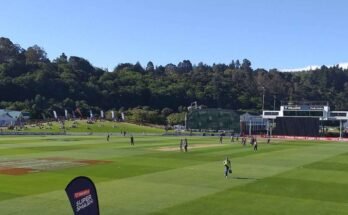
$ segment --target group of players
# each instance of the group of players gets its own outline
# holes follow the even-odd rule
[[[227,156],[226,158],[223,162],[224,168],[224,174],[226,178],[227,178],[229,174],[232,174],[232,169],[231,162]],[[257,140],[255,136],[251,136],[250,139],[250,145],[254,146],[253,147],[254,152],[256,152],[258,149],[258,145]],[[241,144],[244,146],[246,146],[247,138],[248,137],[243,136],[241,139]],[[221,134],[219,141],[220,139],[220,144],[222,144],[222,141],[223,137]],[[234,142],[234,136],[231,136],[231,142]],[[268,137],[267,142],[268,145],[270,142],[270,137]],[[237,136],[237,140],[238,142],[238,138]]]
[[[255,136],[251,136],[250,139],[250,144],[254,147],[254,151],[257,151],[258,150],[258,146],[256,137]],[[241,139],[241,144],[244,146],[246,146],[247,138],[248,137],[244,136]],[[223,135],[220,135],[219,139],[219,143],[222,144],[223,142]],[[234,142],[235,142],[235,136],[233,135],[231,135],[231,143]],[[237,141],[239,141],[239,137],[237,135],[236,140]],[[270,143],[270,138],[268,138],[267,143]]]
[[[231,162],[227,156],[226,158],[223,162],[224,168],[224,174],[226,178],[227,178],[229,174],[232,174],[232,169]],[[187,138],[183,138],[185,139],[181,139],[180,142],[179,147],[181,152],[185,151],[186,153],[188,150],[188,143]],[[255,153],[258,149],[258,145],[257,140],[255,136],[251,136],[250,139],[250,143],[253,147]],[[243,136],[241,139],[241,143],[244,147],[245,146],[247,141],[247,137]],[[130,144],[134,146],[134,138],[132,134],[130,137]],[[220,135],[219,139],[219,143],[222,144],[223,142],[223,135]],[[107,134],[107,142],[109,142],[110,138],[110,134]],[[231,135],[231,142],[234,142],[234,135]],[[270,143],[270,138],[268,138],[266,143]],[[239,141],[239,137],[236,137],[236,141]]]
[[[130,135],[130,145],[134,146],[135,144],[134,138],[133,135]],[[108,133],[106,138],[107,140],[108,143],[110,139],[110,134]],[[124,137],[126,134],[126,132],[124,132]]]

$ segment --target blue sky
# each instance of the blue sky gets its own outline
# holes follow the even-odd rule
[[[0,15],[0,36],[7,37],[24,48],[37,44],[45,49],[50,59],[54,59],[63,52],[70,56],[79,56],[88,59],[93,65],[111,70],[119,63],[129,62],[134,63],[138,61],[144,66],[151,60],[155,65],[171,63],[175,63],[187,59],[196,64],[202,61],[209,64],[216,63],[229,63],[233,59],[241,59],[246,58],[250,60],[253,68],[276,68],[280,69],[289,68],[300,68],[310,65],[331,65],[348,61],[348,19],[347,15],[348,1],[344,0],[202,0],[98,0],[92,1],[84,0],[31,0],[0,0],[2,7]]]

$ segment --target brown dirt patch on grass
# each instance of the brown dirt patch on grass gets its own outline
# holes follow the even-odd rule
[[[0,161],[0,174],[13,175],[20,175],[27,174],[35,172],[39,172],[57,170],[70,168],[77,167],[100,164],[110,163],[113,161],[97,160],[77,160],[69,158],[55,157],[50,157],[48,158],[36,158],[15,160],[7,159]]]
[[[22,175],[30,173],[34,171],[33,169],[29,168],[0,168],[0,174],[13,175]]]

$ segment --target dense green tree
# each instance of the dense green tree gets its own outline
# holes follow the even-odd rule
[[[167,117],[169,114],[173,113],[173,110],[170,108],[169,108],[165,107],[167,108],[163,108],[161,112],[161,114]]]
[[[170,74],[171,73],[176,73],[177,72],[177,68],[176,65],[175,65],[171,63],[169,65],[168,63],[165,67],[165,72]]]
[[[243,59],[243,61],[241,67],[243,70],[250,70],[251,68],[251,62],[247,59]]]
[[[133,69],[132,70],[140,73],[144,73],[145,70],[144,69],[138,61],[133,67]]]
[[[55,63],[60,64],[64,64],[68,62],[68,57],[64,54],[66,53],[62,53],[59,57],[54,60]]]
[[[348,110],[348,71],[337,66],[329,67],[323,66],[317,70],[297,72],[280,72],[275,69],[268,70],[260,69],[253,70],[250,61],[245,58],[241,65],[239,60],[233,60],[230,65],[220,64],[207,65],[201,62],[194,66],[189,60],[184,60],[177,65],[169,63],[165,66],[159,65],[155,68],[152,62],[148,63],[145,70],[140,64],[121,63],[111,72],[92,66],[87,59],[75,56],[67,57],[64,53],[51,62],[47,58],[44,49],[36,45],[32,46],[25,50],[14,44],[8,38],[0,38],[0,108],[9,108],[30,111],[34,117],[41,118],[41,112],[50,115],[52,110],[63,112],[67,108],[70,112],[79,108],[83,116],[87,116],[90,109],[94,111],[105,110],[117,110],[122,108],[121,112],[129,112],[130,119],[137,118],[136,122],[147,123],[165,123],[165,117],[174,117],[175,112],[185,112],[187,106],[194,101],[212,108],[226,108],[238,110],[251,110],[255,112],[260,111],[262,106],[262,89],[265,88],[265,109],[273,109],[274,95],[279,106],[280,101],[301,100],[322,100],[329,101],[333,109]]]
[[[188,60],[183,60],[181,63],[180,61],[177,67],[177,71],[182,73],[186,73],[191,72],[193,68],[192,63]]]
[[[147,64],[146,69],[147,72],[154,72],[155,68],[153,62],[149,61]]]
[[[234,61],[233,59],[229,65],[229,68],[233,70],[236,69],[236,65]]]
[[[13,44],[11,40],[7,38],[1,37],[0,38],[0,64],[3,63],[10,63],[18,60],[22,57],[21,54],[23,51],[23,49],[18,45]]]
[[[184,112],[180,113],[174,113],[170,114],[167,118],[167,123],[172,126],[175,125],[184,125],[185,121],[185,117],[186,113]]]
[[[235,63],[236,70],[237,69],[239,69],[241,65],[239,60],[237,59]]]
[[[38,46],[39,45],[35,45],[30,47],[25,51],[26,62],[27,64],[31,63],[35,63],[44,62],[48,61],[47,56],[47,54],[44,49]]]

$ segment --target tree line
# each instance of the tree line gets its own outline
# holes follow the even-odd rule
[[[142,116],[152,114],[151,123],[166,123],[168,118],[182,120],[182,114],[193,100],[212,108],[223,108],[244,111],[261,112],[264,93],[265,97],[264,104],[265,109],[279,108],[280,101],[328,101],[335,110],[348,110],[348,70],[336,66],[330,67],[322,66],[321,68],[309,71],[293,72],[281,72],[276,69],[253,69],[248,59],[238,60],[232,60],[230,64],[218,64],[208,65],[202,62],[194,65],[187,59],[177,64],[157,65],[149,61],[145,67],[139,63],[120,63],[111,71],[95,67],[86,59],[76,56],[67,56],[63,53],[52,61],[47,58],[47,54],[43,48],[37,45],[24,49],[7,38],[0,37],[0,108],[29,111],[33,118],[40,118],[44,115],[51,118],[53,109],[62,114],[66,108],[71,111],[79,108],[83,114],[87,116],[90,110],[97,112],[101,110],[114,110]]]

